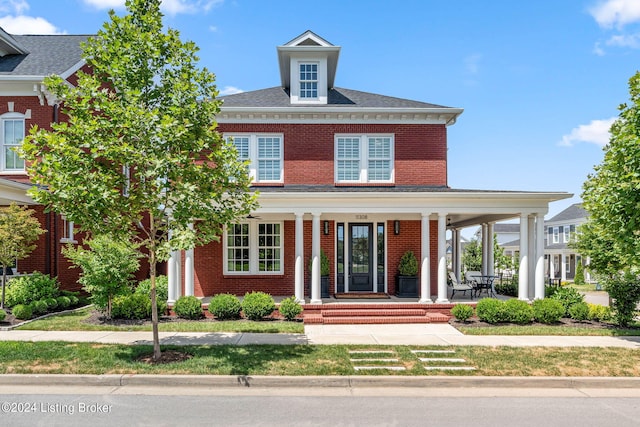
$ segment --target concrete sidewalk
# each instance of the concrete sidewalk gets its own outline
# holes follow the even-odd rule
[[[311,344],[417,345],[465,346],[518,346],[527,347],[534,346],[557,347],[609,347],[640,348],[640,336],[624,337],[596,336],[476,336],[464,335],[449,324],[394,324],[392,325],[305,325],[305,334],[233,333],[182,332],[159,332],[161,345],[241,345],[264,344],[282,345]],[[0,332],[0,341],[45,341],[94,342],[108,344],[151,344],[152,337],[150,332],[88,331],[39,331],[13,330]]]

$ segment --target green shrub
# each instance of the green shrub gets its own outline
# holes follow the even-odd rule
[[[58,308],[58,302],[56,298],[51,298],[53,297],[49,298],[44,299],[44,300],[48,306],[49,311],[52,311]]]
[[[291,321],[295,319],[303,310],[302,306],[300,304],[294,296],[290,297],[282,300],[280,304],[278,309],[281,315],[287,320]]]
[[[6,317],[6,311],[2,309],[0,309],[0,322],[4,321],[4,320]]]
[[[504,304],[505,320],[513,323],[520,324],[527,324],[532,322],[534,316],[533,309],[529,303],[525,301],[516,299],[509,299]]]
[[[569,310],[571,306],[577,303],[584,302],[584,296],[575,289],[573,288],[562,287],[557,289],[553,295],[549,298],[559,301],[563,305],[564,309],[564,316],[569,316]]]
[[[148,296],[140,294],[130,294],[126,295],[119,295],[114,298],[112,302],[111,315],[113,318],[126,319],[147,319],[151,317],[151,302]]]
[[[637,274],[628,271],[615,277],[608,278],[604,278],[605,288],[612,300],[612,304],[613,318],[618,325],[622,327],[627,327],[634,318],[638,303],[640,302],[640,279]]]
[[[557,322],[563,317],[565,309],[561,302],[557,300],[549,298],[545,298],[543,299],[535,300],[532,305],[535,320],[541,323],[550,324]]]
[[[34,315],[41,315],[45,314],[49,310],[48,305],[45,300],[37,300],[39,301],[34,301],[30,303],[31,308]]]
[[[245,317],[251,320],[260,320],[265,317],[271,315],[275,308],[275,303],[271,295],[261,292],[246,293],[242,302],[242,309]]]
[[[32,302],[45,298],[56,297],[59,293],[59,285],[56,278],[52,278],[39,272],[35,272],[31,275],[18,277],[11,280],[6,290],[5,302],[7,306],[12,307],[19,304],[26,305]]]
[[[60,296],[55,299],[58,303],[58,308],[62,310],[64,310],[70,307],[71,305],[71,301],[69,297],[65,296]]]
[[[202,310],[202,304],[201,300],[194,296],[181,296],[175,303],[173,309],[177,316],[182,318],[194,320],[200,319],[203,315]]]
[[[240,301],[235,295],[227,294],[218,294],[213,297],[210,302],[208,307],[208,311],[219,320],[228,320],[240,318],[240,315],[242,307]]]
[[[473,312],[474,312],[473,308],[469,305],[465,304],[456,304],[451,310],[451,314],[459,321],[466,322],[469,318],[473,316]]]
[[[607,321],[611,319],[611,311],[610,307],[602,305],[596,304],[588,304],[589,310],[589,320],[598,321]]]
[[[575,275],[574,278],[574,283],[577,285],[584,285],[585,283],[584,270],[582,265],[582,261],[581,260],[576,263]]]
[[[495,284],[495,290],[497,294],[515,297],[519,296],[518,295],[518,287],[517,283],[497,283],[499,284]]]
[[[168,277],[164,275],[156,276],[156,296],[158,301],[168,301]],[[142,293],[150,296],[151,286],[151,279],[146,279],[138,283],[135,289],[135,293]]]
[[[78,297],[74,295],[69,295],[68,298],[70,299],[71,307],[74,307],[78,305],[80,301]]]
[[[17,304],[19,305],[15,305],[12,309],[12,313],[17,319],[24,320],[32,319],[33,313],[31,306],[23,304]]]
[[[400,275],[405,276],[416,276],[418,272],[418,262],[413,252],[411,251],[406,251],[402,256],[399,263],[398,270]]]
[[[569,309],[569,314],[571,318],[577,321],[586,321],[589,317],[589,305],[585,302],[581,302],[572,305]]]
[[[504,303],[498,299],[492,298],[486,298],[481,300],[477,303],[476,310],[476,314],[480,320],[490,323],[497,323],[505,321]]]

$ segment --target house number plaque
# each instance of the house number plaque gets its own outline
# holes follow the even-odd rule
[[[368,216],[366,215],[356,215],[356,219],[360,220],[364,220],[368,219]]]

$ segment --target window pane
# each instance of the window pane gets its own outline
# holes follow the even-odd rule
[[[258,256],[259,262],[258,269],[262,272],[280,272],[280,267],[281,249],[279,245],[281,239],[279,234],[280,232],[280,224],[259,224],[258,231],[259,234],[258,239]]]
[[[248,237],[249,228],[249,224],[236,224],[230,227],[229,227],[227,239],[227,267],[228,271],[249,271],[249,241]]]
[[[24,138],[24,120],[21,119],[17,120],[3,120],[4,135],[3,133],[4,140],[3,142],[4,148],[3,152],[4,156],[4,165],[5,169],[22,170],[24,169],[24,160],[20,158],[14,150],[17,147],[21,144]]]

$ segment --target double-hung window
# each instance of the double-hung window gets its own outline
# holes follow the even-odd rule
[[[248,162],[248,172],[254,183],[279,183],[283,182],[283,139],[282,135],[262,134],[238,134],[234,135],[226,135],[228,140],[232,141],[236,148],[239,160]]]
[[[63,221],[62,230],[62,236],[60,240],[61,243],[77,243],[77,240],[75,240],[74,231],[74,225],[73,221],[68,220],[65,215],[62,215],[62,223]]]
[[[252,222],[230,225],[226,230],[225,267],[225,274],[282,274],[282,262],[283,249],[282,244],[283,225],[279,222],[272,223]]]
[[[20,158],[16,152],[15,149],[21,145],[25,135],[25,121],[23,115],[16,113],[7,113],[0,117],[1,126],[2,148],[2,157],[0,163],[0,167],[2,171],[24,171],[25,167],[24,159]]]
[[[336,182],[341,183],[393,183],[393,158],[394,140],[392,135],[336,135],[335,140],[335,160]]]
[[[559,227],[553,227],[553,242],[554,244],[559,243]]]
[[[299,63],[299,75],[300,93],[299,97],[302,99],[318,99],[318,63]]]

